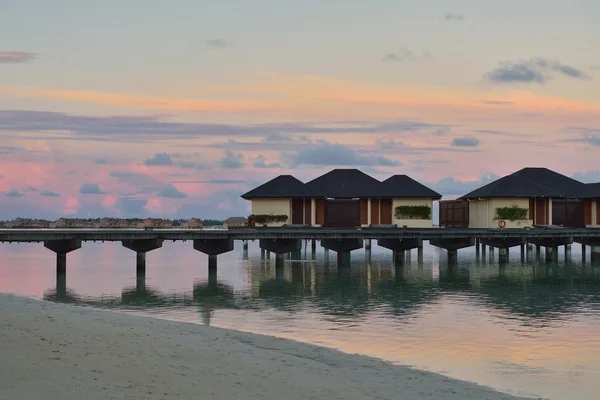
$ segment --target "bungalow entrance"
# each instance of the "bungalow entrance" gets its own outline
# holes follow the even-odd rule
[[[586,224],[585,219],[585,211],[584,202],[580,200],[560,199],[561,200],[555,199],[552,202],[552,224],[575,228],[585,228]]]
[[[327,199],[325,202],[324,222],[323,227],[358,227],[361,225],[360,212],[360,201],[357,199],[346,200],[336,199]]]

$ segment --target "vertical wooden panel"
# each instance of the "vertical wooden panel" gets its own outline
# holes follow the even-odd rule
[[[316,224],[319,225],[323,225],[325,220],[325,200],[323,199],[317,199],[316,202]]]
[[[599,225],[600,225],[600,199],[597,199],[593,201],[597,202],[596,203],[596,224]]]
[[[536,211],[535,220],[535,224],[540,225],[547,225],[546,218],[547,213],[546,208],[547,200],[544,198],[536,198],[535,201],[535,207]]]
[[[533,198],[529,198],[529,219],[535,221],[535,216],[534,212],[535,206],[535,199]]]
[[[592,200],[585,200],[584,203],[584,222],[585,226],[590,225],[592,225]]]
[[[371,199],[371,223],[374,224],[378,224],[380,223],[379,214],[379,199]]]
[[[304,224],[311,224],[311,215],[312,211],[311,207],[312,207],[311,203],[311,199],[307,199],[304,199],[304,212],[305,210],[304,217]]]
[[[363,225],[368,223],[368,199],[360,199],[360,224]]]
[[[448,228],[469,228],[469,202],[465,200],[446,200],[439,202],[439,225]]]
[[[381,224],[391,224],[392,222],[392,199],[381,199],[380,206]]]
[[[303,199],[299,199],[295,198],[293,199],[292,200],[292,214],[291,223],[294,224],[302,224],[303,222],[303,218],[304,208]]]
[[[324,227],[360,227],[360,200],[325,200],[325,220]]]

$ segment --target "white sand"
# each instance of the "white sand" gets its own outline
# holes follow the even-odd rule
[[[305,399],[433,399],[437,400],[490,399],[517,399],[484,387],[405,367],[398,367],[376,359],[346,354],[333,350],[276,338],[197,325],[172,322],[47,302],[0,294],[0,400],[38,399],[53,400],[136,399],[275,399],[282,400]]]

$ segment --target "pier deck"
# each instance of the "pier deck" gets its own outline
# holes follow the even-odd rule
[[[204,240],[217,239],[250,240],[270,239],[274,240],[287,239],[395,239],[401,240],[408,239],[434,240],[439,239],[517,239],[521,238],[525,241],[529,239],[600,239],[600,228],[555,229],[550,228],[512,229],[432,228],[377,228],[343,229],[321,228],[294,228],[278,227],[276,228],[233,229],[225,230],[179,229],[155,229],[151,230],[137,229],[0,229],[0,242],[38,242],[56,240],[111,241],[160,239],[170,241]]]

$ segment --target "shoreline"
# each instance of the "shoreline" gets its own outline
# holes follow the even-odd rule
[[[460,400],[464,399],[511,400],[524,399],[475,384],[361,355],[352,355],[328,348],[275,337],[207,326],[50,302],[0,293],[0,359],[11,361],[0,364],[0,400],[41,396],[49,400],[67,399],[163,399],[167,398],[190,399],[334,399],[420,399]]]

